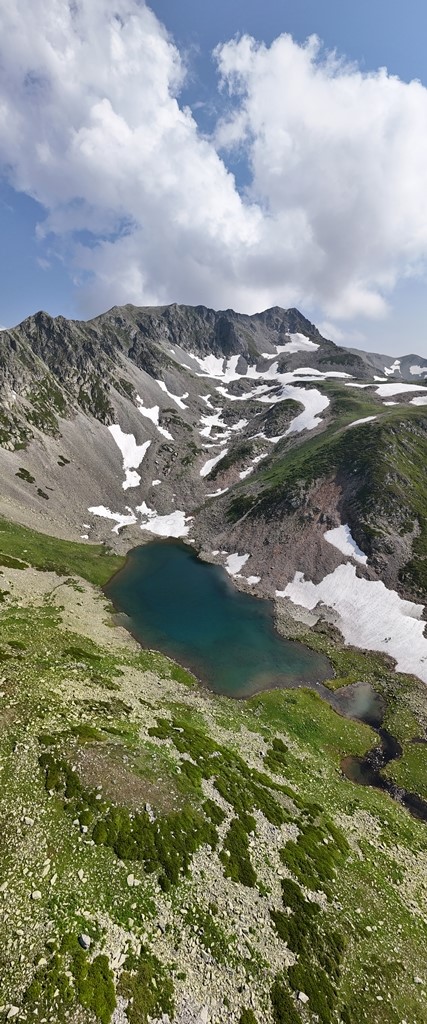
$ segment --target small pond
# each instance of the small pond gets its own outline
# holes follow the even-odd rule
[[[340,714],[367,723],[378,733],[379,741],[363,758],[347,755],[341,762],[343,774],[353,782],[381,789],[405,806],[413,816],[427,821],[427,802],[398,786],[382,774],[382,769],[402,753],[400,745],[382,725],[386,707],[384,699],[367,683],[359,682],[333,692],[322,683],[333,674],[331,665],[325,657],[298,643],[285,640],[275,629],[273,603],[239,591],[223,568],[201,561],[190,547],[178,541],[156,541],[129,551],[124,568],[112,578],[104,589],[118,611],[126,615],[126,626],[144,647],[161,651],[189,669],[213,692],[235,698],[246,698],[258,692],[275,687],[289,688],[304,685],[314,690]],[[415,737],[414,742],[426,742],[423,737]]]
[[[107,584],[105,591],[117,610],[128,615],[130,630],[144,647],[159,650],[189,669],[212,691],[235,698],[243,698],[268,688],[320,682],[332,675],[332,669],[326,657],[310,650],[301,644],[285,640],[275,629],[273,603],[239,591],[223,568],[201,561],[192,549],[178,541],[159,541],[136,548],[129,553],[124,568]]]

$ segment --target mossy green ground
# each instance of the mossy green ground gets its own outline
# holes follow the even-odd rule
[[[109,1022],[116,999],[131,999],[127,1013],[130,1024],[146,1024],[148,1017],[179,1014],[182,1004],[208,1005],[211,1022],[273,1022],[368,1024],[422,1024],[425,1018],[425,987],[427,828],[381,792],[355,786],[343,778],[339,765],[343,754],[364,754],[376,738],[369,728],[338,716],[310,690],[272,691],[239,703],[203,692],[189,674],[159,654],[140,650],[111,627],[111,643],[103,648],[68,624],[83,597],[76,582],[81,548],[4,525],[1,548],[6,556],[46,569],[67,567],[57,602],[53,593],[28,605],[14,596],[13,580],[27,570],[4,566],[6,598],[1,606],[0,725],[0,1021],[16,1006],[24,1021]],[[401,694],[391,707],[390,721],[408,751],[413,728],[421,729],[417,707],[410,704],[410,681],[402,677]],[[348,652],[351,665],[337,647],[336,658],[346,679],[354,673],[378,683],[388,675],[385,660]],[[85,578],[100,582],[108,556],[85,546]],[[104,607],[94,592],[93,616],[103,622]],[[310,1002],[304,1007],[295,994],[303,984]],[[82,933],[92,940],[86,953],[77,942]]]
[[[62,575],[71,575],[75,573],[92,583],[102,586],[123,564],[123,559],[113,553],[103,545],[86,545],[46,536],[35,531],[0,518],[0,565],[4,563],[3,558],[12,556],[20,559],[23,563],[44,571],[54,571]]]

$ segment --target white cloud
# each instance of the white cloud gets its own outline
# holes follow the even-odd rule
[[[339,345],[356,346],[366,342],[366,335],[361,331],[347,326],[339,325],[331,321],[323,320],[317,324],[319,330],[322,336],[334,342]]]
[[[215,140],[202,136],[190,110],[178,104],[186,70],[181,55],[153,13],[139,0],[3,0],[0,11],[0,153],[12,186],[37,198],[48,214],[38,233],[67,240],[70,263],[86,312],[95,312],[114,302],[151,303],[178,300],[253,311],[271,305],[317,304],[326,317],[381,316],[387,306],[384,298],[400,276],[420,271],[427,252],[426,134],[427,90],[419,83],[405,84],[382,71],[367,75],[323,53],[313,38],[304,47],[283,35],[268,48],[247,37],[221,45],[216,52],[224,99],[228,89],[229,114],[217,127]],[[241,196],[226,164],[229,145],[242,147],[252,173],[250,188]],[[78,231],[93,232],[92,244],[75,239]]]

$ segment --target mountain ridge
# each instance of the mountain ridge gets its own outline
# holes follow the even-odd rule
[[[271,598],[291,585],[295,573],[302,573],[317,586],[343,562],[343,551],[324,540],[327,532],[347,527],[365,558],[356,571],[370,582],[380,581],[408,601],[426,600],[427,533],[423,469],[427,448],[425,412],[427,390],[421,356],[395,361],[378,374],[379,355],[354,352],[328,341],[298,310],[273,307],[253,316],[174,304],[160,307],[115,307],[89,322],[73,321],[39,312],[0,337],[0,466],[5,482],[0,502],[0,513],[74,540],[86,538],[107,543],[120,552],[154,534],[188,537],[207,557],[224,561],[223,549],[247,553],[256,592]],[[249,586],[244,574],[237,585]]]
[[[129,308],[109,311],[90,327],[40,313],[0,339],[0,616],[1,620],[0,743],[0,1019],[75,1024],[373,1024],[421,1023],[425,1009],[426,887],[426,812],[427,662],[426,614],[427,594],[427,386],[422,375],[403,381],[400,365],[375,364],[326,340],[296,311],[271,310],[253,324],[188,307],[142,311]],[[102,590],[131,548],[158,537],[183,539],[203,559],[222,567],[222,581],[274,602],[276,631],[325,657],[331,673],[324,687],[262,690],[244,701],[207,692],[183,666],[138,645]]]

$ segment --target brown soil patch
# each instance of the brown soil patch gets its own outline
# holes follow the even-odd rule
[[[134,770],[128,753],[119,745],[87,744],[73,751],[72,758],[81,780],[90,787],[102,786],[102,795],[116,804],[124,805],[136,811],[142,810],[147,803],[160,813],[167,813],[178,810],[182,803],[182,799],[175,789],[170,779],[154,778],[144,778]]]

